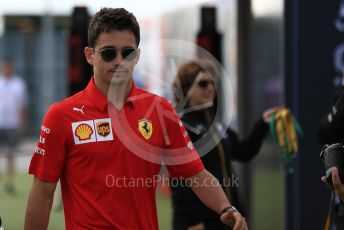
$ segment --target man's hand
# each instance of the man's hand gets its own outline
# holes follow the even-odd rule
[[[335,194],[339,196],[339,197],[344,203],[344,184],[340,181],[339,172],[337,167],[334,167],[332,171],[332,180],[333,186],[335,190]],[[322,181],[328,185],[327,181],[325,176],[324,175],[321,179]]]
[[[192,189],[199,199],[206,205],[215,212],[220,213],[225,212],[221,216],[221,220],[224,224],[229,225],[235,230],[247,230],[247,226],[245,218],[242,217],[240,213],[234,210],[229,208],[227,212],[222,211],[227,207],[231,206],[222,188],[219,183],[213,183],[209,186],[196,186],[197,183],[192,183]],[[208,183],[205,181],[213,181],[217,179],[204,168],[202,171],[195,175],[189,178],[199,181],[198,185],[205,185]]]
[[[239,212],[233,210],[229,210],[221,215],[221,221],[225,224],[231,226],[233,230],[246,230],[248,229],[246,221],[247,220],[243,217],[241,215]]]

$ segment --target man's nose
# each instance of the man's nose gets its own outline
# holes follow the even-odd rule
[[[121,54],[122,53],[118,53],[115,58],[114,61],[116,65],[120,65],[123,61],[124,60]]]

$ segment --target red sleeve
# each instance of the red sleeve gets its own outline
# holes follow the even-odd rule
[[[165,141],[167,150],[164,157],[164,162],[170,173],[172,177],[181,178],[186,178],[195,175],[205,168],[204,167],[202,162],[188,135],[188,134],[181,121],[179,116],[167,101],[164,106],[165,116],[165,123],[167,128],[165,136]]]
[[[52,105],[49,109],[44,118],[42,123],[41,128],[39,140],[32,157],[29,169],[29,174],[33,174],[43,181],[54,182],[58,181],[60,177],[62,169],[64,166],[65,157],[66,153],[66,136],[64,130],[63,118],[60,113],[60,111],[56,105]]]

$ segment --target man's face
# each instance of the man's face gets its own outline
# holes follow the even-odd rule
[[[132,74],[134,67],[137,62],[139,58],[139,51],[137,47],[135,37],[133,33],[128,30],[113,30],[113,31],[101,33],[96,42],[94,49],[90,48],[86,48],[85,51],[86,57],[89,64],[93,65],[94,74],[96,81],[101,83],[107,85],[111,83],[120,85],[121,84],[129,82],[132,78]],[[114,50],[116,50],[116,57],[114,54],[112,60],[108,60],[110,59],[105,57],[113,54]],[[127,58],[124,57],[128,52],[133,51]],[[134,51],[131,49],[135,49]]]
[[[12,75],[13,73],[13,67],[11,63],[9,62],[3,62],[1,66],[2,73],[3,75],[8,77]]]

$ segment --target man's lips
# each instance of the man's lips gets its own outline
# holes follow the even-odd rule
[[[109,72],[113,73],[114,74],[119,74],[128,73],[128,70],[110,70]]]

